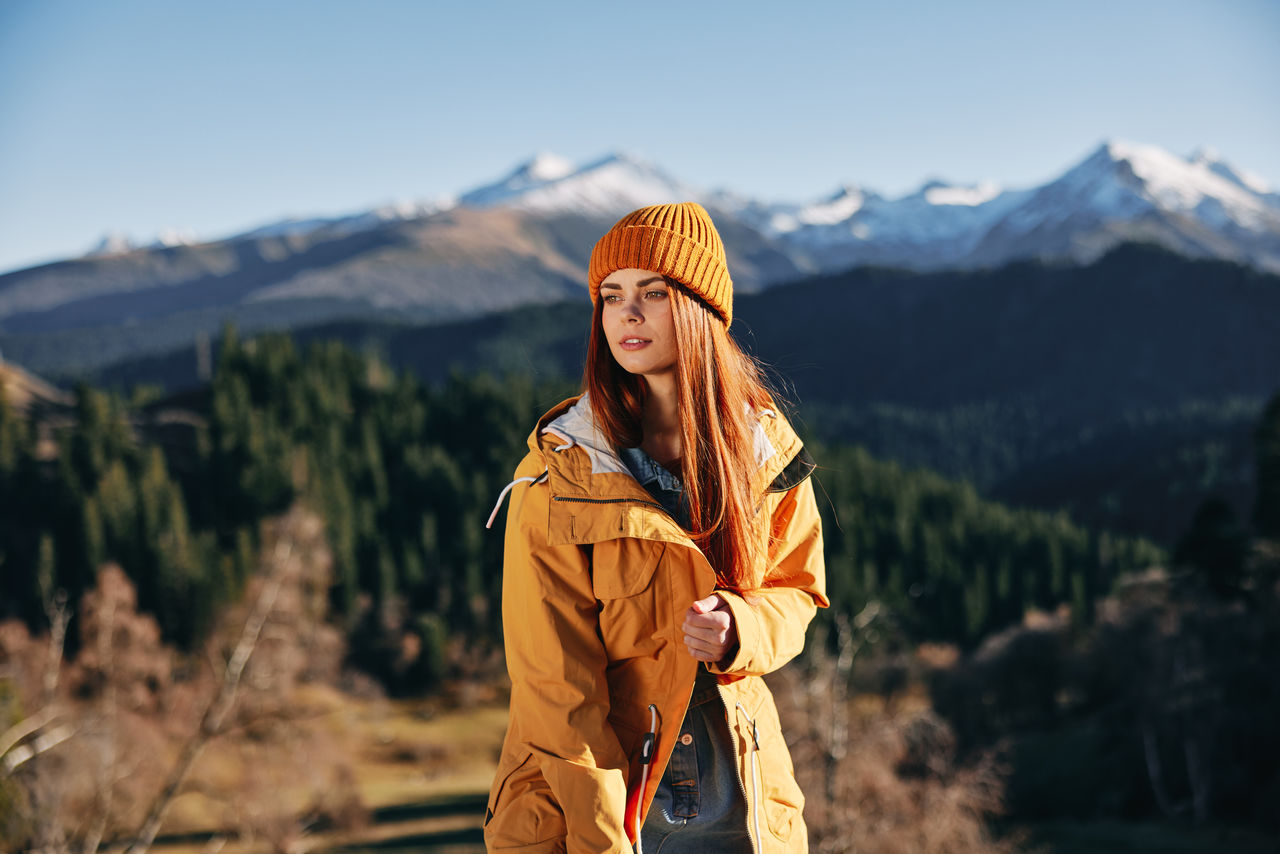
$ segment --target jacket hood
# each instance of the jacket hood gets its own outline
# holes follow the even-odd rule
[[[540,436],[545,434],[561,441],[552,450],[558,453],[577,445],[587,453],[593,474],[616,473],[628,474],[629,470],[596,424],[588,394],[584,393],[575,398],[570,398],[548,411],[528,437],[529,447],[536,452],[542,450]],[[754,442],[757,465],[764,466],[780,454],[776,441],[786,438],[776,430],[772,439],[764,425],[765,419],[782,422],[798,449],[799,439],[774,409],[763,409],[754,425]]]
[[[541,452],[540,436],[544,434],[560,441],[551,450],[557,454],[575,446],[581,447],[590,461],[592,474],[613,473],[625,474],[629,471],[610,443],[596,425],[588,394],[584,392],[580,397],[567,399],[545,414],[528,438],[530,449]]]

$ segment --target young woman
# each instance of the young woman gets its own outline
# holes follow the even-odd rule
[[[600,852],[784,852],[808,850],[802,803],[772,697],[761,676],[782,666],[802,649],[807,623],[825,599],[822,535],[810,474],[814,464],[764,386],[758,369],[731,339],[732,286],[720,237],[703,207],[688,203],[646,207],[628,214],[597,242],[589,262],[589,285],[594,307],[582,392],[544,414],[528,438],[529,452],[515,472],[506,526],[502,613],[511,686],[510,722],[484,819],[489,850]]]

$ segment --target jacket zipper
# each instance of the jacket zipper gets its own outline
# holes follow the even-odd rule
[[[753,744],[750,763],[753,791],[753,802],[752,806],[755,834],[757,839],[762,839],[760,832],[760,816],[759,799],[763,781],[757,773],[757,755],[760,750],[758,728],[756,722],[746,711],[742,703],[738,702],[737,707],[751,724],[751,729]]]
[[[573,496],[553,496],[553,500],[580,503],[606,504],[615,503],[625,503],[629,502],[642,504],[654,507],[666,511],[662,504],[654,502],[646,501],[642,499],[626,497],[624,498],[593,498]]]
[[[551,500],[578,503],[603,504],[634,503],[655,508],[669,518],[679,526],[679,522],[672,517],[666,507],[659,503],[636,498],[625,497],[621,498],[593,498],[573,496],[553,496]],[[575,540],[574,525],[574,517],[570,516],[570,538]],[[619,524],[621,529],[621,519]]]
[[[762,843],[759,834],[759,822],[758,799],[752,798],[747,789],[737,762],[738,740],[736,729],[730,721],[733,716],[733,712],[729,707],[722,688],[718,686],[717,690],[725,710],[726,716],[726,721],[734,750],[733,762],[735,771],[735,776],[749,813],[746,830],[751,841],[753,852],[760,852]],[[757,788],[754,777],[755,757],[753,752],[751,762],[753,781],[753,788]],[[756,743],[754,748],[758,751],[758,736],[755,731],[753,720],[753,739]],[[755,824],[755,834],[752,833],[752,818]],[[741,708],[740,702],[737,707]]]

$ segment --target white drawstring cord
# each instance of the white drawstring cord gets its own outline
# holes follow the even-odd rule
[[[651,726],[642,743],[641,756],[642,772],[640,794],[633,817],[633,833],[635,840],[634,849],[637,854],[643,854],[643,850],[640,826],[640,815],[647,786],[647,781],[650,764],[652,760],[656,742],[657,722],[657,707],[653,704],[648,705],[651,715]]]
[[[485,528],[490,528],[503,501],[508,492],[517,484],[525,481],[536,482],[546,476],[549,472],[545,471],[537,476],[530,476],[515,479],[502,490],[487,522]]]
[[[506,486],[500,494],[492,512],[486,524],[485,528],[491,528],[494,519],[508,491],[517,484],[525,481],[536,482],[549,474],[549,470],[544,470],[543,474],[535,477],[528,477],[518,478]],[[571,436],[562,435],[559,431],[547,428],[543,431],[564,440],[564,444],[558,445],[553,449],[557,452],[562,452],[574,446],[577,441]]]
[[[569,434],[561,432],[560,430],[549,426],[542,431],[560,439],[565,443],[554,448],[554,451],[561,452],[577,444],[575,437]]]
[[[485,527],[490,528],[507,492],[517,484],[525,481],[536,482],[547,476],[550,470],[544,470],[543,474],[533,477],[516,478],[502,490],[489,517]],[[545,430],[558,438],[564,439],[565,443],[555,447],[555,451],[562,452],[576,444],[572,437],[562,436],[559,432],[552,430]]]
[[[741,701],[735,704],[750,723],[753,742],[753,749],[751,753],[750,770],[752,779],[753,797],[753,816],[757,850],[762,846],[762,837],[760,832],[759,799],[762,780],[757,781],[756,760],[756,754],[759,750],[759,744],[758,729],[755,721],[747,712]]]

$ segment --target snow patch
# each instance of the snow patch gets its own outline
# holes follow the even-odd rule
[[[541,163],[536,159],[519,167],[505,179],[462,195],[461,203],[474,208],[500,206],[543,213],[564,212],[617,215],[644,205],[678,201],[702,201],[705,195],[671,177],[646,161],[627,153],[614,153],[564,174],[564,162]],[[560,175],[549,179],[533,179],[534,172]]]
[[[936,186],[928,188],[924,193],[925,200],[931,204],[942,205],[977,206],[997,197],[1001,192],[1001,188],[993,182],[983,182],[977,185],[969,187],[961,186]]]
[[[102,257],[120,254],[137,249],[138,245],[125,233],[117,231],[109,231],[104,234],[96,244],[81,257]]]

